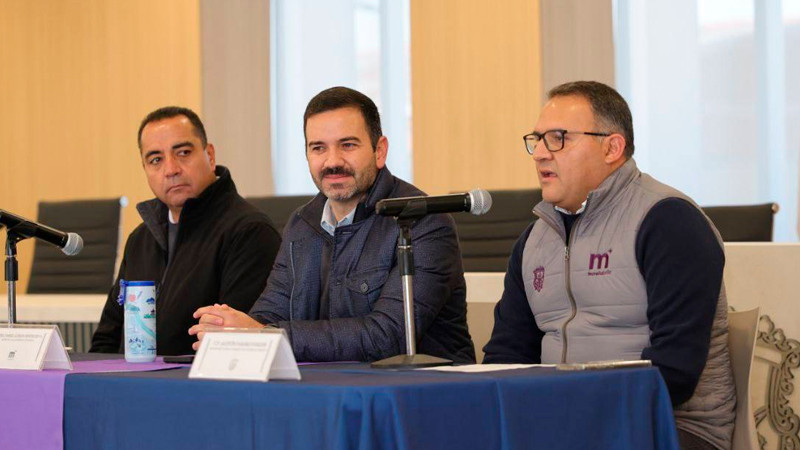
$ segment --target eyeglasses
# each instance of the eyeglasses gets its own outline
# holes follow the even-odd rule
[[[533,132],[524,136],[523,137],[527,152],[533,156],[536,145],[542,140],[544,140],[545,146],[548,151],[552,152],[561,151],[564,147],[564,139],[566,134],[581,134],[586,135],[606,137],[612,135],[609,133],[587,132],[575,131],[569,131],[561,129],[547,130],[543,133]]]

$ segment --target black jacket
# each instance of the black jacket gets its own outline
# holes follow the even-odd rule
[[[271,323],[286,330],[298,361],[372,361],[405,353],[404,315],[400,272],[396,254],[399,229],[393,218],[375,215],[375,205],[380,199],[424,195],[419,189],[393,176],[385,167],[379,173],[365,200],[357,206],[354,223],[336,228],[334,236],[321,229],[320,222],[326,199],[321,193],[292,215],[284,231],[284,242],[265,290],[249,314],[261,323]],[[449,214],[432,214],[421,219],[411,228],[415,271],[413,282],[417,347],[418,352],[462,362],[475,362],[475,356],[466,321],[466,288],[454,221]],[[326,286],[328,295],[322,296]]]
[[[117,302],[120,278],[130,281],[157,281],[156,316],[157,354],[172,355],[193,353],[191,346],[196,337],[188,335],[188,329],[197,322],[191,315],[197,308],[217,303],[226,303],[236,309],[247,311],[262,292],[280,244],[280,237],[267,216],[245,201],[237,192],[228,170],[221,166],[217,166],[218,179],[196,198],[187,200],[181,213],[173,260],[167,269],[167,206],[156,198],[139,204],[137,208],[144,221],[129,236],[117,279],[109,294],[98,328],[93,337],[90,352],[122,352],[123,309]]]

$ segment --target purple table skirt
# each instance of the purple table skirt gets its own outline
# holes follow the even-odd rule
[[[123,359],[118,359],[87,361],[73,361],[73,371],[61,370],[27,371],[17,370],[0,370],[0,449],[63,449],[63,420],[64,382],[66,375],[74,373],[131,372],[163,370],[182,366],[178,364],[165,364],[161,358],[152,363],[128,363]]]

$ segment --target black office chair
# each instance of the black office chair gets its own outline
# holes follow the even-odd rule
[[[773,220],[780,207],[775,202],[755,205],[720,206],[702,207],[702,209],[711,220],[717,228],[725,242],[738,242],[751,241],[765,242],[772,241],[773,233]]]
[[[34,247],[34,254],[27,294],[106,294],[113,283],[121,231],[121,208],[128,200],[123,198],[53,202],[40,202],[38,206],[38,222],[66,232],[74,232],[80,235],[84,242],[84,248],[77,256],[66,256],[56,247],[37,240]]]
[[[282,236],[283,230],[291,215],[296,209],[304,205],[313,199],[314,195],[301,195],[297,196],[279,196],[249,197],[246,200],[268,215],[277,230]]]
[[[538,218],[532,213],[533,207],[542,200],[541,189],[527,189],[523,190],[502,190],[490,191],[492,198],[492,208],[487,214],[479,216],[463,213],[453,214],[456,224],[464,268],[468,272],[505,272],[513,246],[526,227]]]

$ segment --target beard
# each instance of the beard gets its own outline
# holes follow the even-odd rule
[[[312,177],[317,188],[329,199],[335,201],[348,201],[354,198],[358,198],[366,194],[372,186],[377,175],[378,168],[374,165],[370,165],[362,171],[358,172],[346,166],[339,166],[324,169]],[[324,183],[324,177],[328,175],[348,175],[353,178],[344,182],[338,182],[330,183],[326,186]]]

